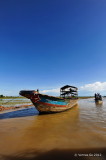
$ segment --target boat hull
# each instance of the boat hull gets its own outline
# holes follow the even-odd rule
[[[95,100],[95,103],[100,104],[104,103],[103,102],[102,100]]]
[[[41,102],[40,101],[36,103],[33,102],[34,105],[37,110],[41,113],[53,113],[62,112],[70,109],[76,105],[77,104],[77,100],[71,100],[66,104],[68,105],[58,105],[49,103]]]
[[[48,96],[48,95],[41,94],[33,90],[31,91],[32,90],[27,91],[24,90],[20,91],[20,95],[21,95],[31,100],[31,101],[37,110],[41,113],[53,113],[65,111],[72,108],[73,107],[77,104],[77,100],[79,99],[75,98],[77,99],[66,99],[52,96]]]

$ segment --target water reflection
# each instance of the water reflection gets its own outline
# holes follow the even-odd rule
[[[57,147],[60,148],[66,148],[71,146],[71,148],[73,147],[71,143],[70,145],[70,141],[72,141],[74,142],[74,139],[72,140],[72,136],[76,136],[75,137],[78,135],[74,135],[74,133],[77,129],[77,124],[79,115],[79,111],[78,106],[75,106],[75,107],[65,112],[55,114],[41,115],[28,117],[13,119],[15,120],[9,119],[8,124],[7,121],[2,120],[2,123],[0,123],[2,129],[3,126],[3,128],[0,132],[0,137],[2,137],[0,145],[0,153],[5,154],[12,154],[16,152],[19,152],[32,149],[41,151],[53,149]]]
[[[95,102],[96,107],[102,107],[103,106],[103,102],[99,103],[101,102]]]
[[[36,107],[30,107],[32,108],[28,107],[30,108],[21,109],[14,111],[13,110],[1,113],[0,114],[0,119],[14,118],[22,117],[33,116],[37,115],[40,113],[34,108]]]
[[[79,117],[79,113],[78,106],[77,106],[72,109],[68,111],[60,113],[55,114],[41,115],[36,117],[35,121],[33,121],[32,125],[27,128],[26,130],[27,130],[23,136],[24,142],[26,143],[26,147],[28,145],[30,145],[30,147],[35,148],[37,144],[37,150],[40,146],[40,149],[44,149],[46,144],[46,148],[56,147],[54,146],[62,147],[66,145],[64,144],[71,140],[71,136],[72,132],[76,130],[77,128],[77,122]],[[30,134],[30,139],[29,137]]]
[[[92,152],[95,151],[101,152],[103,147],[104,151],[106,147],[106,102],[105,98],[102,107],[96,106],[96,105],[93,99],[87,99],[83,100],[79,100],[78,105],[67,111],[55,114],[40,115],[36,112],[35,108],[21,111],[17,112],[17,111],[13,112],[11,116],[17,113],[17,115],[11,118],[4,114],[4,117],[8,117],[9,119],[2,118],[0,121],[0,154],[4,155],[3,157],[8,158],[5,160],[15,159],[19,159],[26,160],[31,159],[31,155],[33,160],[37,158],[39,159],[44,157],[44,159],[54,157],[54,159],[58,159],[63,157],[66,158],[68,154],[71,157],[71,153],[80,152],[87,153],[92,150]],[[20,114],[23,116],[19,118]]]

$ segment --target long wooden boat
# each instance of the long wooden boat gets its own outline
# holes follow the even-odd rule
[[[20,95],[30,99],[33,104],[40,113],[53,113],[65,111],[71,108],[77,104],[77,99],[76,97],[72,98],[73,97],[69,98],[69,96],[66,98],[61,97],[61,98],[56,97],[52,96],[48,96],[48,95],[41,94],[38,92],[34,90],[23,90],[21,91],[20,91],[19,95],[20,93]],[[68,94],[66,93],[70,94],[67,91],[63,93],[62,91],[63,96],[64,95]],[[71,92],[72,94],[72,89]],[[74,91],[75,93],[75,90]]]

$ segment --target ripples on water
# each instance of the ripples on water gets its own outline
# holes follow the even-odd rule
[[[101,157],[98,158],[102,159],[106,159],[105,155],[106,141],[106,99],[103,100],[103,104],[99,105],[95,103],[93,99],[79,100],[78,105],[74,107],[68,111],[55,114],[39,115],[38,111],[33,107],[25,109],[14,111],[0,113],[0,150],[1,158],[8,159],[9,160],[13,158],[14,160],[21,159],[27,159],[29,155],[30,159],[37,157],[42,159],[48,157],[51,159],[54,157],[55,159],[59,157],[65,159],[69,157],[73,160],[74,155],[77,151],[77,153],[90,153],[88,152],[94,153],[95,151],[99,153],[103,152]],[[84,157],[85,160],[88,157]],[[90,157],[93,158],[95,157]]]

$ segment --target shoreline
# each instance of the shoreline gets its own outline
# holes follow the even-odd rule
[[[12,110],[23,108],[28,108],[29,106],[33,106],[33,104],[29,104],[31,105],[24,105],[16,106],[12,106],[8,107],[0,106],[0,113],[2,111],[9,110],[14,109]]]

